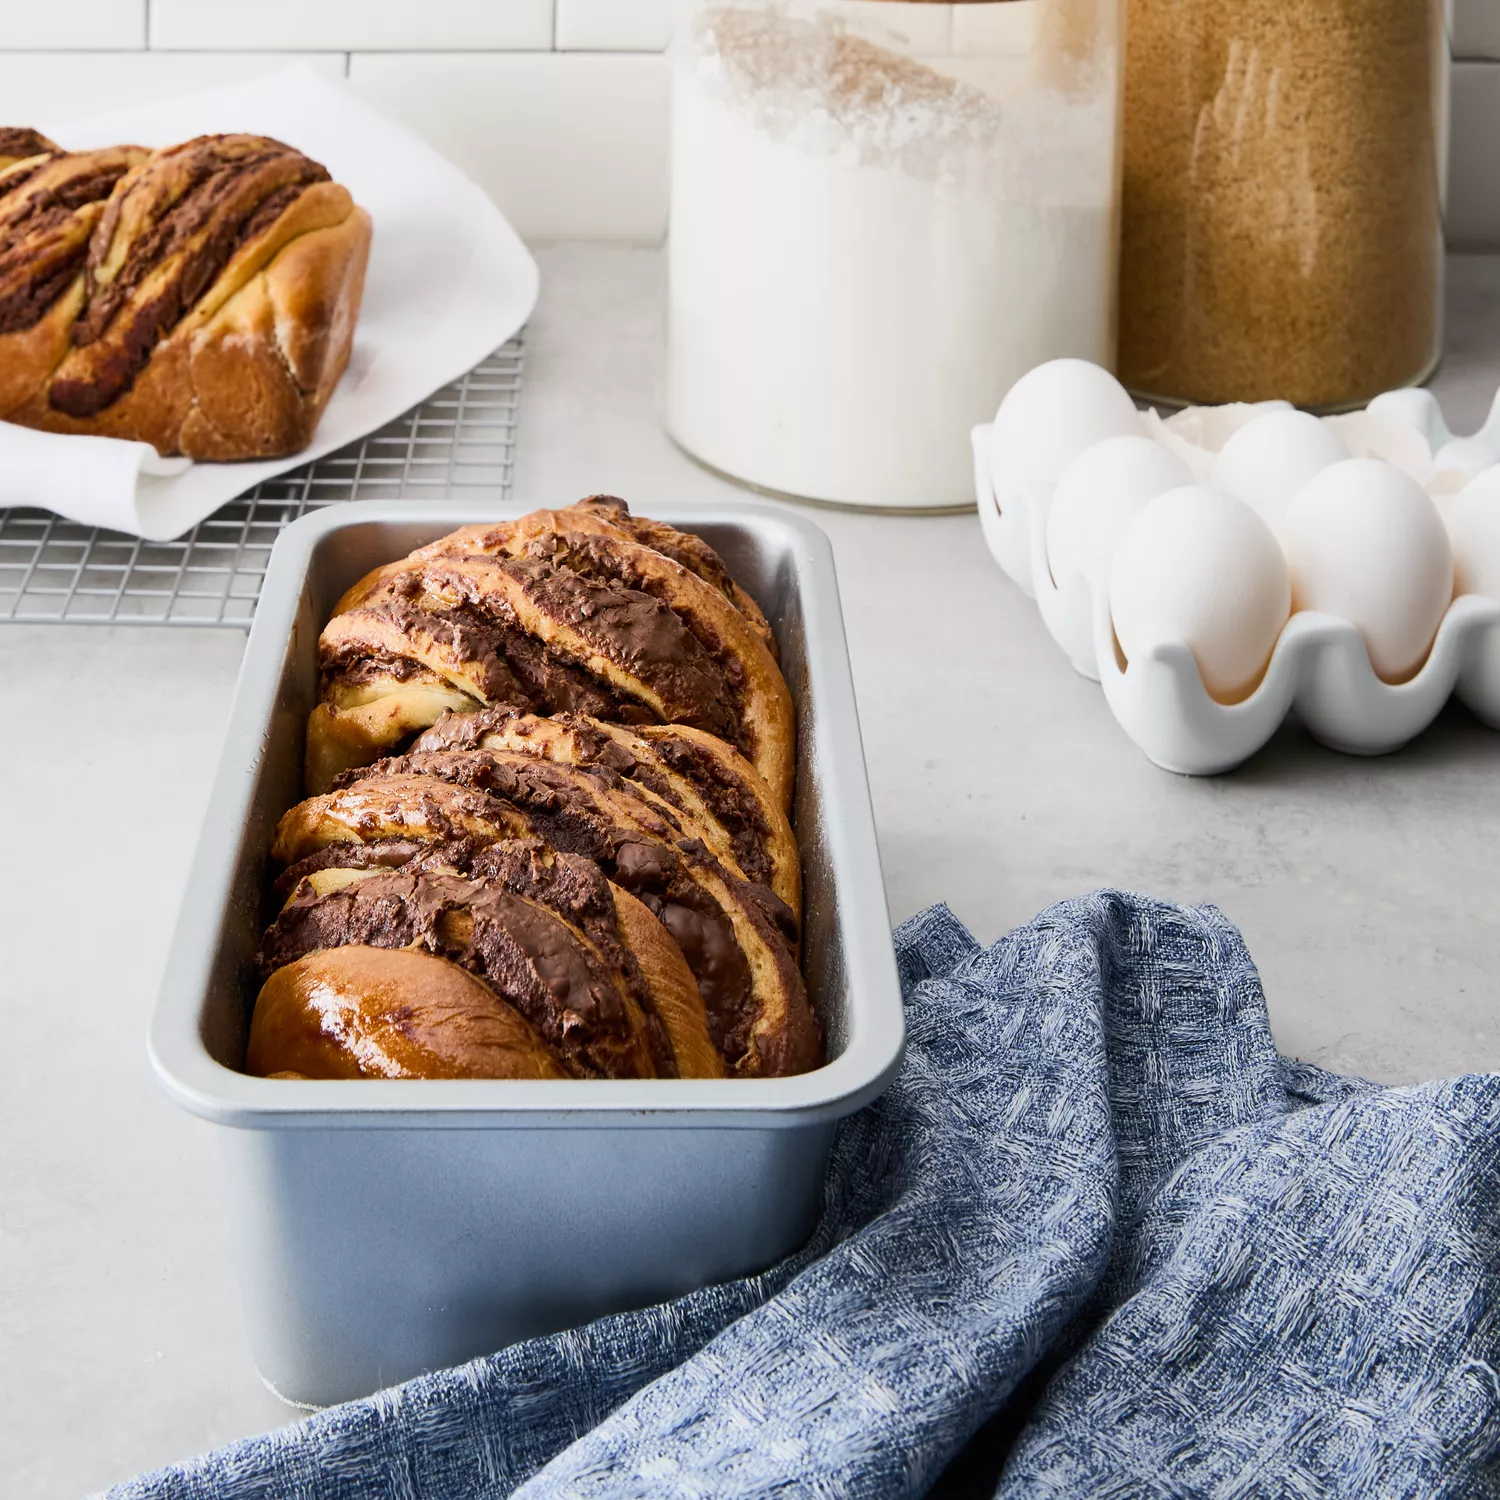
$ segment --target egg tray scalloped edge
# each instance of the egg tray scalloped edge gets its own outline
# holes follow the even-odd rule
[[[1114,718],[1152,762],[1169,771],[1192,775],[1220,774],[1248,760],[1270,739],[1294,705],[1312,735],[1330,748],[1348,754],[1377,755],[1395,751],[1426,729],[1454,693],[1483,724],[1500,730],[1500,601],[1469,593],[1452,600],[1427,657],[1417,674],[1399,685],[1378,678],[1360,633],[1351,622],[1309,610],[1293,614],[1281,631],[1264,675],[1248,697],[1230,705],[1210,697],[1189,647],[1179,639],[1153,638],[1126,664],[1115,637],[1107,591],[1096,594],[1081,578],[1063,590],[1054,585],[1046,554],[1046,519],[1051,487],[1040,483],[1023,488],[1020,504],[999,510],[989,469],[989,423],[972,429],[976,494],[984,540],[1003,571],[1036,603],[1046,628],[1078,673],[1100,683]]]

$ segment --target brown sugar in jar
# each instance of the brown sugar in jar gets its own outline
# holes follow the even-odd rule
[[[1443,260],[1442,212],[1448,72],[1443,0],[1128,0],[1118,373],[1126,385],[1143,396],[1203,404],[1282,398],[1313,409],[1358,406],[1382,391],[1422,381],[1439,357]]]

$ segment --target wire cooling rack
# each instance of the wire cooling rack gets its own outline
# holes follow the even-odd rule
[[[272,546],[281,528],[309,511],[348,500],[438,498],[469,489],[503,500],[511,493],[524,349],[519,335],[459,380],[360,442],[256,486],[174,541],[159,543],[69,521],[41,509],[0,509],[0,622],[247,627],[253,615]]]

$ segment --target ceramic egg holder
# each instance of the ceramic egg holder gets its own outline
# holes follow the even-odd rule
[[[1114,631],[1107,588],[1095,589],[1081,576],[1061,590],[1054,583],[1047,553],[1047,516],[1053,485],[1037,481],[1022,486],[1002,509],[993,491],[989,423],[972,431],[977,502],[985,541],[1001,568],[1037,606],[1045,626],[1078,673],[1101,684],[1112,713],[1137,746],[1159,767],[1182,774],[1211,775],[1229,770],[1251,757],[1271,738],[1294,705],[1312,736],[1336,751],[1359,755],[1389,754],[1424,731],[1453,693],[1487,726],[1500,730],[1500,602],[1471,593],[1454,599],[1443,618],[1428,656],[1416,675],[1401,684],[1386,683],[1376,673],[1357,627],[1331,615],[1307,611],[1294,613],[1282,629],[1263,677],[1245,699],[1227,704],[1209,696],[1190,648],[1180,640],[1156,638],[1126,664]],[[1419,430],[1436,452],[1448,445],[1500,444],[1500,395],[1484,432],[1472,439],[1452,438],[1434,398],[1427,391],[1401,391],[1382,397],[1369,408]]]

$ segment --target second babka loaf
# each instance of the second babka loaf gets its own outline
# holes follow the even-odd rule
[[[149,442],[162,454],[221,460],[285,455],[306,446],[348,360],[371,237],[370,218],[319,164],[282,142],[255,135],[208,135],[154,153],[132,145],[70,154],[29,129],[0,129],[0,419],[57,432],[108,436]]]

